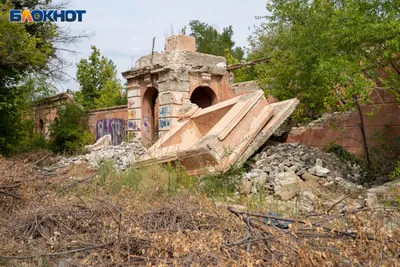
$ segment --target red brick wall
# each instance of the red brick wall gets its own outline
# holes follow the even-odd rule
[[[337,117],[333,116],[320,126],[314,126],[305,127],[305,131],[297,133],[293,130],[286,141],[288,143],[300,143],[309,146],[324,148],[328,145],[333,142],[344,147],[354,153],[361,154],[362,150],[361,139],[362,141],[361,132],[359,126],[360,120],[358,112],[355,112],[343,114]],[[362,106],[363,115],[366,133],[369,144],[373,145],[377,143],[377,138],[376,134],[383,134],[393,146],[396,136],[400,136],[400,104],[393,95],[386,93],[378,92],[374,92],[372,96],[373,103]],[[374,111],[378,110],[375,115],[371,116],[366,114]]]

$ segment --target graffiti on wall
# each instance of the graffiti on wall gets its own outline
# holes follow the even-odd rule
[[[96,140],[97,140],[105,135],[110,134],[112,139],[112,144],[115,145],[119,145],[122,141],[122,134],[124,133],[125,129],[125,125],[124,120],[120,119],[106,119],[102,120],[98,120],[96,124]]]
[[[161,119],[159,120],[160,124],[160,129],[165,129],[170,127],[170,119]]]
[[[139,127],[137,126],[137,122],[133,120],[129,120],[128,123],[128,130],[141,131]]]
[[[136,103],[132,100],[129,100],[128,103],[128,108],[133,108],[135,104]]]
[[[136,111],[134,110],[132,110],[128,112],[128,119],[136,119]]]
[[[166,117],[170,116],[170,106],[163,106],[159,108],[159,111],[160,117]]]
[[[148,132],[150,132],[150,126],[148,116],[144,116],[143,119],[143,128]]]

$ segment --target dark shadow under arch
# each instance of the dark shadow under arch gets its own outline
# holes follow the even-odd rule
[[[216,104],[217,100],[217,97],[213,90],[209,87],[205,86],[200,86],[195,89],[191,95],[190,100],[193,103],[197,105],[201,108],[206,108]]]

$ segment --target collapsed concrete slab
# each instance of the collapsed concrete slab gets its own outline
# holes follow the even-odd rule
[[[136,164],[140,165],[147,164],[162,163],[179,161],[191,176],[218,171],[225,171],[235,164],[241,164],[253,154],[257,149],[263,145],[274,132],[294,111],[299,101],[295,99],[269,104],[261,90],[251,93],[236,97],[204,109],[196,107],[189,108],[174,127],[162,136]]]

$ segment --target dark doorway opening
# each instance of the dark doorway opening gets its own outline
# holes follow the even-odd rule
[[[158,118],[159,120],[158,111],[158,105],[159,107],[158,98],[158,90],[153,87],[149,87],[144,94],[143,98],[142,109],[143,113],[142,122],[142,126],[143,136],[146,140],[144,141],[154,141],[158,134]]]
[[[41,135],[44,135],[44,123],[42,119],[40,119],[39,124],[39,131]]]
[[[200,86],[195,89],[192,94],[190,98],[190,101],[195,104],[204,109],[213,105],[216,104],[217,99],[216,95],[213,90],[209,87],[204,86]]]

